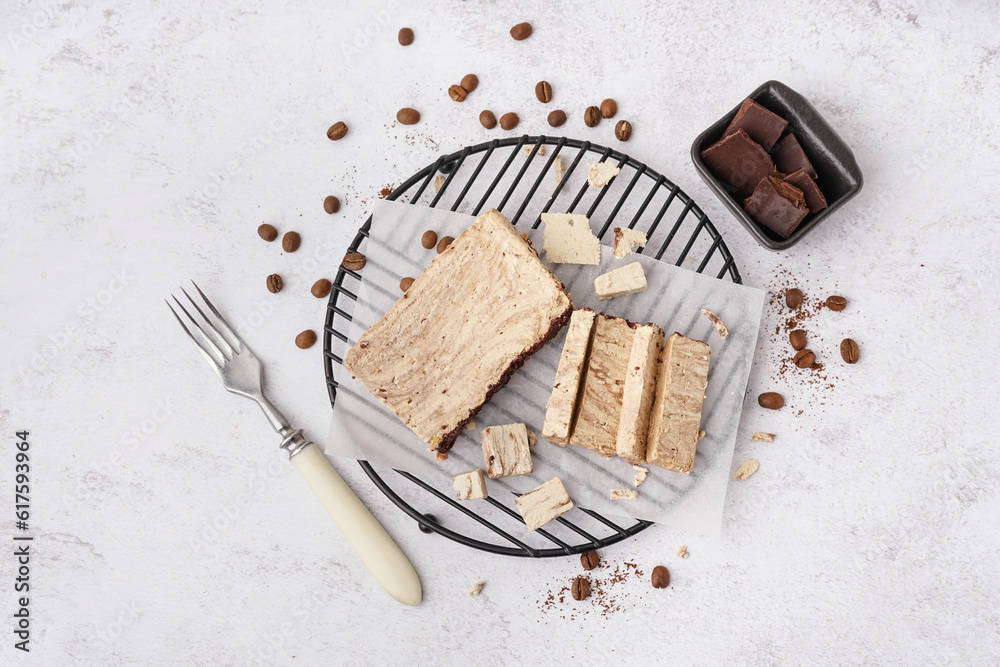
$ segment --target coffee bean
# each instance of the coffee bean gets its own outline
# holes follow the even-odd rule
[[[826,301],[826,305],[830,310],[838,312],[842,311],[846,308],[847,300],[841,296],[830,296]]]
[[[845,362],[849,364],[854,364],[858,362],[860,352],[858,344],[852,338],[845,338],[840,345],[841,355]]]
[[[276,293],[280,292],[283,286],[283,282],[281,277],[277,274],[270,274],[266,279],[266,285],[268,290],[272,293]]]
[[[400,282],[399,287],[405,294],[414,282],[414,279],[410,277],[404,277]]]
[[[317,340],[317,336],[313,330],[305,330],[296,336],[295,341],[296,346],[302,349],[307,349],[314,345]]]
[[[297,232],[291,231],[285,234],[282,239],[282,246],[285,252],[291,253],[296,251],[301,246],[301,237]]]
[[[801,350],[807,345],[807,339],[806,332],[801,329],[797,329],[789,333],[790,343],[794,350]]]
[[[601,116],[606,119],[613,118],[617,112],[617,105],[615,100],[609,98],[604,100],[601,104],[600,107]]]
[[[597,567],[599,563],[599,557],[596,550],[591,550],[581,554],[581,564],[584,570],[590,571]]]
[[[396,117],[398,122],[403,125],[413,125],[420,121],[420,113],[414,109],[410,108],[402,108],[397,112]]]
[[[803,301],[803,293],[798,288],[791,288],[786,291],[785,300],[786,304],[789,308],[794,310],[799,308]]]
[[[438,240],[438,236],[436,232],[432,230],[428,230],[423,233],[421,238],[421,242],[422,246],[426,249],[434,248],[437,244]]]
[[[310,291],[313,296],[320,299],[325,298],[330,294],[332,287],[332,282],[324,278],[316,281],[311,288]]]
[[[463,77],[460,83],[461,87],[468,93],[472,93],[478,86],[479,83],[478,78],[475,74],[468,74]]]
[[[405,46],[411,45],[414,39],[414,35],[413,30],[407,27],[399,29],[398,36],[398,41],[400,45]]]
[[[668,569],[661,565],[660,565],[653,568],[652,572],[651,581],[653,587],[659,589],[667,588],[669,586],[670,576]]]
[[[590,585],[589,580],[583,577],[576,577],[573,582],[571,588],[571,594],[574,599],[578,601],[586,599],[590,594]]]
[[[519,116],[512,112],[501,115],[499,122],[500,125],[503,130],[511,130],[517,127],[519,123]]]
[[[444,252],[454,240],[454,238],[450,236],[446,236],[441,238],[437,245],[437,253],[440,254]]]
[[[776,410],[782,408],[784,404],[784,400],[782,396],[775,392],[766,392],[759,395],[758,400],[759,405],[765,409]]]
[[[340,209],[340,202],[338,198],[332,195],[328,196],[324,199],[323,206],[326,213],[331,214],[337,213]]]
[[[360,271],[366,264],[366,258],[362,253],[356,252],[350,252],[345,255],[341,265],[346,269],[353,271]]]
[[[328,129],[327,134],[328,138],[333,141],[336,141],[344,137],[348,131],[347,125],[342,121],[334,124]]]
[[[566,119],[566,115],[564,111],[560,110],[556,110],[549,113],[547,118],[548,124],[552,127],[560,127],[565,123]]]
[[[621,120],[616,124],[615,131],[615,135],[618,140],[625,142],[630,139],[632,132],[632,126],[627,120]]]
[[[274,226],[265,223],[260,225],[257,231],[259,236],[264,240],[268,242],[274,241],[278,237],[278,232]]]
[[[802,349],[796,353],[793,360],[797,367],[805,369],[810,367],[815,363],[816,359],[815,355],[810,349]]]
[[[535,95],[539,102],[546,103],[550,102],[552,98],[552,89],[550,84],[546,81],[539,81],[535,87]]]
[[[479,114],[479,119],[484,128],[489,129],[495,128],[497,124],[497,120],[493,112],[489,110],[484,110]]]
[[[466,99],[467,93],[466,89],[459,85],[453,85],[448,88],[448,93],[451,98],[452,99],[457,102],[462,102]]]
[[[525,21],[514,26],[510,29],[510,33],[513,38],[518,41],[521,41],[528,38],[532,33],[532,28],[530,24]]]
[[[601,116],[599,108],[596,106],[591,106],[586,108],[584,115],[584,122],[587,127],[594,127],[598,125]]]

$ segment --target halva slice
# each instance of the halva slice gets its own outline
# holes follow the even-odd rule
[[[645,462],[646,446],[650,414],[656,387],[656,377],[660,355],[665,343],[665,335],[662,329],[653,323],[636,328],[628,362],[623,393],[622,404],[616,440],[616,452],[618,456],[633,465]]]
[[[548,401],[541,437],[562,447],[568,444],[588,353],[596,314],[591,309],[581,309],[573,312],[555,377],[553,389]]]
[[[486,472],[490,478],[496,478],[529,474],[533,471],[527,430],[524,423],[485,427],[482,432],[483,454],[486,466]]]
[[[515,499],[515,504],[529,530],[536,530],[557,517],[571,510],[574,506],[559,477],[557,476],[529,492],[522,495]]]
[[[627,265],[598,276],[594,282],[595,292],[598,299],[607,300],[617,297],[629,295],[644,291],[647,287],[647,283],[642,265],[637,261]]]
[[[543,248],[548,262],[555,263],[595,265],[600,263],[601,249],[599,240],[591,230],[588,218],[581,214],[555,213],[541,213],[541,219],[545,226],[543,232]]]

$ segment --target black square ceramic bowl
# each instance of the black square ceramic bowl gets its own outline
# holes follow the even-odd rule
[[[734,197],[723,183],[715,177],[702,158],[700,153],[721,138],[723,132],[735,116],[743,99],[728,113],[698,136],[691,148],[692,160],[702,179],[760,244],[774,251],[784,250],[794,245],[830,216],[861,190],[863,178],[852,151],[812,105],[802,96],[778,81],[768,81],[748,96],[760,105],[784,118],[788,123],[785,133],[794,132],[818,174],[817,182],[828,203],[828,207],[815,214],[808,215],[788,238],[784,239],[751,218],[743,208],[743,202]]]

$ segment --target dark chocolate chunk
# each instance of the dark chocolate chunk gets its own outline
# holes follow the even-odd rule
[[[750,138],[762,146],[766,151],[770,151],[783,132],[788,123],[784,119],[748,98],[744,101],[733,120],[724,132],[723,136],[728,136],[739,130],[745,131]]]
[[[736,195],[741,201],[753,192],[759,182],[774,171],[774,166],[770,157],[763,148],[752,140],[746,132],[740,130],[723,138],[702,152],[701,157],[717,177],[735,189]]]
[[[815,181],[807,174],[805,169],[800,169],[784,177],[784,181],[791,184],[803,192],[810,213],[814,213],[827,207],[827,201]]]
[[[776,143],[772,153],[772,157],[778,171],[790,174],[803,168],[812,179],[817,179],[817,173],[812,165],[794,134],[790,134]]]
[[[768,176],[761,181],[751,196],[745,201],[745,209],[752,218],[783,238],[788,238],[809,212],[801,190],[772,176]]]

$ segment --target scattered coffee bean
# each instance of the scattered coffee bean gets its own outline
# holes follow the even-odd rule
[[[337,213],[340,209],[340,202],[338,198],[332,195],[328,196],[324,199],[323,206],[326,213],[331,214]]]
[[[314,345],[317,340],[317,336],[313,330],[305,330],[296,336],[295,341],[296,346],[302,349],[307,349]]]
[[[794,350],[802,350],[807,345],[807,339],[806,332],[801,329],[797,329],[789,333],[790,343]]]
[[[448,93],[451,98],[452,99],[457,102],[463,102],[466,98],[467,92],[462,86],[458,85],[453,85],[448,88]]]
[[[548,124],[552,127],[560,127],[565,123],[566,119],[566,115],[564,111],[560,110],[556,110],[549,113],[547,118]]]
[[[353,271],[360,271],[366,264],[366,258],[362,253],[356,252],[350,252],[345,255],[341,265],[346,269]]]
[[[434,248],[437,244],[438,240],[438,236],[436,232],[432,230],[428,230],[423,233],[421,238],[421,242],[422,246],[426,249],[430,249]]]
[[[599,563],[599,557],[596,550],[591,550],[581,554],[581,564],[584,570],[590,571],[597,567]]]
[[[584,115],[584,122],[587,127],[594,127],[598,125],[601,116],[599,108],[596,106],[591,106],[586,108]]]
[[[475,74],[466,74],[462,79],[460,83],[461,87],[468,93],[472,93],[478,86],[479,83],[478,78]]]
[[[630,139],[632,132],[632,126],[627,120],[621,120],[616,124],[615,131],[615,135],[618,140],[625,142]]]
[[[414,35],[413,30],[407,27],[399,29],[398,36],[398,41],[400,45],[405,46],[411,45],[414,39]]]
[[[435,531],[426,526],[422,523],[418,523],[418,529],[425,534],[429,534]],[[424,519],[431,523],[437,523],[436,517],[431,514],[424,514]]]
[[[489,129],[495,128],[497,124],[497,120],[493,112],[489,110],[484,110],[479,114],[479,119],[484,128]]]
[[[336,141],[344,137],[348,131],[347,125],[342,121],[334,124],[328,129],[327,134],[328,138],[333,141]]]
[[[278,232],[274,226],[265,223],[260,225],[257,231],[259,236],[264,240],[268,242],[274,241],[278,237]]]
[[[437,253],[439,254],[444,252],[450,245],[454,240],[454,238],[450,236],[445,236],[440,239],[437,245]]]
[[[282,240],[282,246],[285,252],[293,253],[301,246],[301,237],[297,232],[291,231],[284,234]]]
[[[661,565],[660,565],[653,568],[652,572],[651,581],[653,587],[659,589],[667,588],[669,586],[670,576],[668,569]]]
[[[535,95],[539,102],[546,103],[550,102],[552,98],[552,89],[550,84],[546,81],[539,81],[535,87]]]
[[[815,355],[810,349],[802,349],[796,353],[793,360],[797,367],[805,369],[810,367],[815,363],[816,359]]]
[[[420,121],[420,113],[414,109],[410,108],[402,108],[397,112],[396,117],[398,122],[403,125],[413,125]]]
[[[759,395],[758,400],[759,405],[763,408],[773,410],[777,410],[783,407],[784,403],[783,397],[779,394],[775,392],[766,392]]]
[[[846,308],[847,300],[841,296],[830,296],[826,301],[826,305],[830,310],[838,312],[842,311]]]
[[[407,292],[410,287],[413,283],[414,279],[410,277],[404,277],[400,282],[399,287],[404,293]]]
[[[266,285],[268,290],[272,293],[276,293],[280,292],[283,286],[283,282],[281,277],[277,274],[270,274],[266,279]]]
[[[501,115],[499,122],[500,125],[503,130],[511,130],[517,127],[519,123],[519,116],[512,112]]]
[[[789,308],[794,310],[799,308],[803,301],[803,293],[798,288],[791,288],[786,291],[785,300],[786,304]]]
[[[516,25],[511,28],[510,31],[511,36],[517,41],[521,41],[528,38],[532,33],[532,28],[530,24],[525,22]]]
[[[313,296],[320,299],[325,298],[330,294],[332,287],[332,282],[324,278],[316,281],[311,288],[310,291]]]
[[[578,601],[586,599],[590,594],[590,585],[589,580],[583,577],[576,577],[573,582],[571,588],[571,592],[573,599]]]
[[[617,105],[615,100],[609,98],[604,100],[601,104],[600,107],[601,116],[606,119],[613,118],[617,112]]]
[[[857,363],[860,353],[858,344],[852,338],[846,338],[840,343],[840,348],[842,357],[846,363],[851,364]]]

